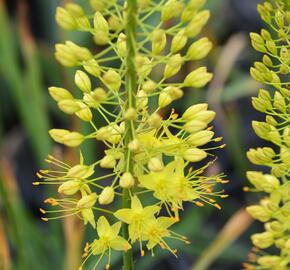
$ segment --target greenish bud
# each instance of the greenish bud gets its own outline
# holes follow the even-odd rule
[[[57,87],[49,87],[49,93],[54,100],[58,102],[64,100],[74,99],[74,98],[71,93],[67,90],[63,88]]]
[[[253,205],[246,208],[247,212],[254,218],[261,221],[261,222],[265,222],[269,220],[271,217],[271,212],[269,211],[264,207],[260,205]]]
[[[166,34],[164,30],[162,29],[157,29],[153,31],[151,39],[152,43],[152,53],[156,55],[160,54],[164,49],[166,45]]]
[[[164,74],[164,78],[169,78],[173,76],[179,72],[184,62],[184,61],[183,57],[179,54],[175,54],[169,58],[168,62],[165,67]]]
[[[187,36],[192,38],[196,36],[200,33],[204,26],[207,22],[208,21],[210,16],[210,12],[208,10],[204,10],[195,14],[193,18],[186,27],[185,29],[185,33]]]
[[[181,50],[186,44],[188,40],[188,38],[185,33],[185,31],[186,30],[182,29],[173,37],[171,45],[171,52],[174,53],[175,53]]]
[[[203,87],[211,80],[213,76],[212,73],[208,73],[206,67],[201,67],[193,71],[188,75],[187,76],[184,81],[184,85],[188,87],[198,88],[202,88]]]
[[[84,63],[83,66],[86,71],[90,74],[96,77],[99,77],[101,72],[100,67],[96,60],[94,59],[90,59],[90,60]]]
[[[266,49],[264,40],[261,35],[251,32],[253,33],[250,33],[251,42],[254,49],[260,52],[265,53],[267,50]]]
[[[252,235],[251,239],[252,239],[253,244],[259,248],[260,248],[264,249],[269,247],[274,244],[274,238],[272,233],[268,232],[265,232],[261,233]]]
[[[117,91],[119,91],[122,81],[121,83],[121,78],[119,74],[115,71],[113,69],[109,69],[103,76],[103,80],[107,87],[112,90]]]
[[[80,90],[87,93],[91,92],[91,81],[88,75],[84,72],[80,70],[77,70],[75,74],[75,83]]]
[[[202,38],[195,42],[189,47],[186,57],[191,60],[199,60],[207,56],[210,51],[212,48],[212,43],[207,39],[209,38]]]

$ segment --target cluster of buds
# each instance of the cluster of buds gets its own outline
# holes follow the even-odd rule
[[[258,10],[263,21],[271,27],[272,31],[270,32],[263,28],[261,33],[251,33],[252,44],[255,49],[263,54],[262,61],[254,63],[254,67],[251,68],[251,74],[254,79],[267,85],[273,87],[274,91],[268,91],[260,88],[258,97],[254,97],[252,101],[254,108],[266,115],[264,122],[253,121],[253,128],[256,134],[261,138],[275,145],[272,147],[266,147],[254,149],[250,149],[247,155],[250,161],[254,164],[264,166],[269,168],[269,172],[251,171],[247,172],[247,177],[253,187],[244,189],[256,192],[263,192],[265,195],[259,204],[250,206],[247,209],[250,215],[254,218],[264,223],[265,231],[252,235],[252,240],[254,248],[249,257],[249,262],[244,264],[244,269],[287,270],[290,266],[290,184],[289,180],[290,172],[290,92],[289,87],[290,83],[289,79],[290,69],[290,48],[289,50],[290,38],[289,32],[290,14],[289,7],[285,1],[276,0],[274,1],[266,1],[262,4],[258,4]]]
[[[203,173],[214,160],[211,150],[224,147],[220,137],[215,137],[211,124],[216,114],[204,103],[191,106],[179,115],[172,107],[169,114],[164,109],[183,96],[191,88],[203,88],[212,78],[206,67],[199,67],[183,77],[180,71],[186,63],[206,57],[213,44],[205,37],[197,38],[209,18],[209,10],[202,10],[206,0],[190,0],[187,4],[181,0],[155,1],[145,0],[115,1],[90,0],[92,14],[85,12],[81,6],[71,3],[57,9],[56,20],[63,29],[87,32],[98,46],[95,53],[70,41],[56,45],[56,59],[64,66],[77,68],[74,80],[80,94],[75,98],[68,89],[53,87],[49,88],[49,93],[63,112],[77,117],[91,126],[92,132],[84,135],[78,132],[61,129],[50,129],[50,136],[57,142],[70,147],[77,147],[86,140],[96,140],[102,142],[106,148],[101,159],[90,165],[86,165],[81,154],[79,165],[71,166],[50,156],[47,160],[54,168],[38,172],[40,180],[34,184],[57,184],[61,199],[49,198],[46,202],[61,209],[62,216],[78,214],[84,222],[97,230],[98,238],[86,245],[83,266],[91,255],[99,255],[95,268],[104,255],[108,255],[107,270],[110,266],[111,250],[126,252],[131,249],[131,245],[138,241],[142,257],[144,253],[144,245],[153,253],[153,249],[158,245],[176,255],[176,251],[167,244],[167,238],[173,238],[189,243],[186,238],[177,234],[170,229],[179,219],[179,214],[183,209],[185,203],[192,203],[201,207],[207,203],[219,209],[221,208],[215,199],[227,197],[222,191],[216,188],[216,184],[226,183],[222,174],[204,177]],[[49,214],[56,214],[57,210],[48,211],[42,210],[46,215],[43,220],[55,219]],[[95,113],[104,119],[104,125],[94,120]],[[124,234],[120,237],[119,232],[121,224],[124,228]],[[123,197],[123,205],[115,201],[119,197]],[[143,198],[151,194],[150,203]],[[108,222],[112,219],[117,222],[112,225]],[[160,19],[155,25],[157,15]],[[112,205],[109,211],[106,205]]]

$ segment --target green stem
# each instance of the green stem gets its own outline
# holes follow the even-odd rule
[[[126,108],[135,108],[136,106],[137,77],[135,66],[136,44],[137,6],[137,0],[128,0],[125,14],[126,18],[126,23],[125,30],[126,34],[127,52],[126,64],[127,68],[126,77]],[[126,127],[127,132],[125,138],[125,144],[127,145],[133,140],[135,131],[135,121],[126,121]],[[133,259],[133,255],[132,250],[123,253],[123,262],[125,270],[134,270]],[[126,163],[125,171],[133,173],[133,169],[134,165],[131,153],[127,147],[126,150],[125,157]],[[123,189],[123,208],[130,208],[130,195],[128,189]],[[123,237],[128,240],[128,225],[124,224],[123,227]]]

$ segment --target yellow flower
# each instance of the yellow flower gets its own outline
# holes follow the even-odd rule
[[[85,260],[82,265],[84,264],[91,255],[101,255],[95,266],[95,268],[102,258],[108,250],[108,262],[105,269],[109,269],[110,265],[111,255],[111,250],[123,251],[127,252],[131,247],[127,240],[120,236],[119,235],[120,230],[121,226],[121,222],[116,223],[111,226],[108,221],[103,215],[97,220],[97,228],[96,228],[99,238],[93,241],[90,245],[90,254]]]
[[[131,204],[131,208],[127,208],[121,209],[115,212],[114,216],[123,222],[127,224],[129,224],[129,238],[133,244],[137,239],[138,239],[140,243],[141,254],[143,255],[142,247],[141,246],[141,242],[144,237],[144,230],[147,226],[147,222],[154,218],[154,214],[156,214],[160,209],[160,207],[156,205],[146,206],[148,207],[143,207],[138,197],[136,195],[132,197]]]
[[[169,246],[164,239],[165,238],[173,238],[181,240],[187,243],[189,243],[186,239],[185,237],[177,236],[175,233],[175,236],[172,236],[173,232],[171,232],[168,228],[173,225],[176,221],[175,219],[167,217],[162,217],[151,219],[151,220],[147,222],[144,232],[143,240],[148,241],[146,245],[146,246],[154,255],[153,250],[153,249],[158,243],[162,248],[167,249],[171,252],[176,256],[176,250],[172,250]]]
[[[177,208],[182,209],[182,205],[183,201],[191,201],[199,197],[198,193],[192,188],[192,184],[188,178],[184,176],[184,169],[185,165],[183,159],[179,158],[167,164],[163,170],[159,172],[151,172],[146,175],[142,175],[138,178],[141,186],[147,189],[154,191],[154,197],[160,200],[163,204],[168,205],[172,208]]]

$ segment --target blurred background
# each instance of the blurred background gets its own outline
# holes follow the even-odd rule
[[[47,223],[41,222],[38,208],[42,206],[44,199],[54,191],[46,187],[33,187],[32,183],[35,179],[35,172],[43,165],[43,161],[47,154],[53,152],[67,160],[73,161],[78,158],[76,152],[55,146],[48,136],[48,129],[53,127],[72,128],[76,130],[87,129],[81,123],[62,114],[49,96],[47,90],[48,86],[62,86],[72,89],[72,70],[65,69],[58,64],[54,58],[54,44],[69,39],[87,44],[82,35],[63,33],[57,26],[54,19],[55,10],[60,0],[0,0],[0,186],[0,270],[35,270],[77,270],[79,264],[85,239],[91,239],[89,232],[85,232],[80,222],[73,218]],[[156,252],[156,257],[146,256],[140,260],[136,255],[136,269],[141,270],[153,269],[182,270],[234,270],[241,269],[241,263],[247,260],[247,255],[251,247],[249,237],[251,233],[258,230],[260,225],[252,222],[243,209],[248,204],[256,199],[253,194],[243,193],[243,186],[247,184],[244,173],[251,167],[246,158],[247,148],[257,146],[260,142],[251,129],[251,120],[262,118],[251,106],[251,96],[255,95],[260,86],[249,77],[248,70],[252,63],[259,57],[250,46],[248,32],[258,31],[262,26],[256,10],[257,0],[208,0],[207,7],[211,10],[212,16],[203,34],[213,40],[214,48],[205,62],[216,75],[208,88],[203,91],[189,91],[183,101],[176,104],[180,110],[196,102],[208,102],[211,108],[218,113],[214,124],[218,136],[223,136],[227,147],[216,152],[218,159],[212,171],[224,171],[230,181],[225,190],[231,196],[222,202],[223,207],[222,211],[209,207],[202,208],[191,207],[184,212],[182,222],[176,226],[176,230],[189,237],[193,244],[186,246],[175,242],[179,256],[178,260],[166,252]],[[83,150],[88,162],[94,160],[99,147],[93,143],[84,145]],[[117,254],[113,259],[112,269],[121,269],[121,259]]]

